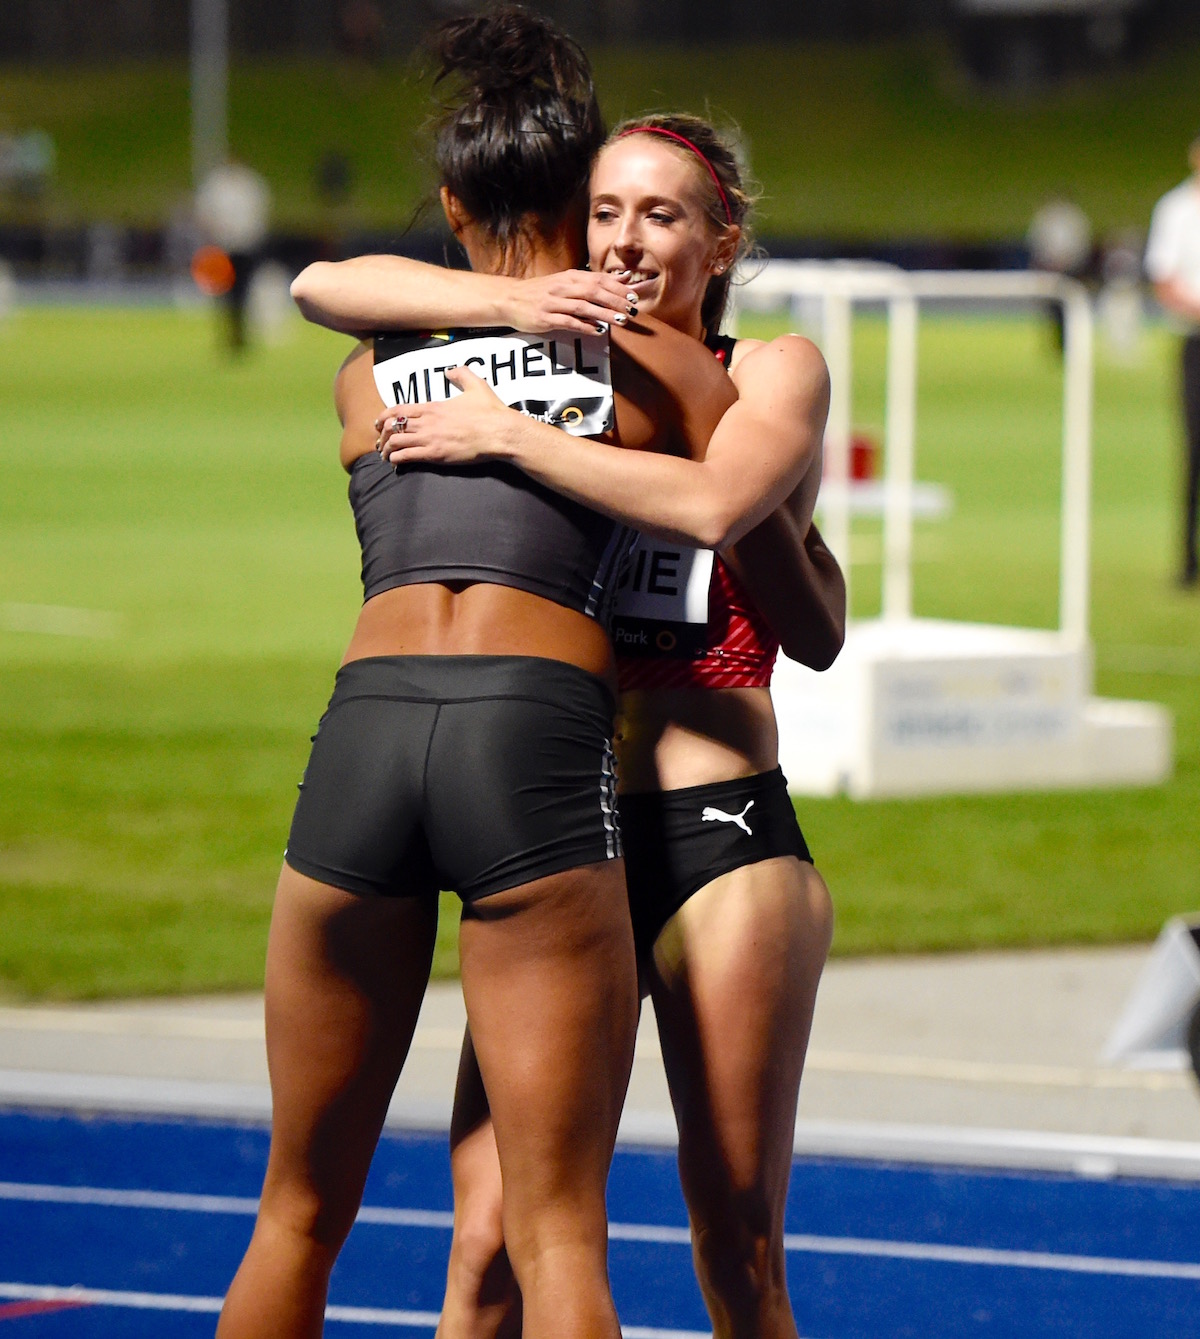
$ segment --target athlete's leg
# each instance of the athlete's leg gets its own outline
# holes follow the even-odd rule
[[[783,1215],[792,1154],[797,1097],[819,980],[832,935],[832,908],[825,883],[812,866],[789,855],[742,867],[713,881],[686,902],[664,928],[655,945],[650,978],[665,1066],[680,1134],[680,1172],[692,1227],[695,1265],[717,1339],[795,1339],[796,1329],[787,1292],[783,1242]]]
[[[285,866],[279,881],[268,943],[265,990],[267,1042],[273,1104],[271,1149],[259,1212],[250,1246],[229,1291],[217,1330],[220,1339],[308,1339],[321,1334],[329,1272],[358,1210],[366,1175],[399,1071],[408,1052],[429,972],[436,930],[436,901],[427,898],[359,896],[322,884]]]
[[[621,862],[612,859],[484,897],[465,909],[460,936],[462,979],[471,1033],[492,1113],[502,1175],[504,1240],[522,1296],[525,1339],[618,1339],[619,1328],[608,1285],[605,1187],[632,1060],[638,1003],[633,944]]]
[[[450,1131],[452,1181],[454,1194],[454,1220],[445,1297],[436,1339],[517,1339],[521,1331],[521,1299],[507,1254],[503,1233],[503,1189],[494,1129],[469,1030],[464,1035]]]

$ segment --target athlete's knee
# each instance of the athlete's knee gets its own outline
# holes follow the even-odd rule
[[[786,1277],[782,1225],[764,1196],[754,1192],[737,1196],[699,1216],[693,1213],[693,1248],[697,1271],[704,1293],[731,1322],[755,1316],[783,1301],[786,1306]],[[732,1323],[729,1327],[734,1333],[743,1329],[743,1325]]]
[[[456,1208],[450,1255],[450,1271],[458,1287],[474,1292],[501,1287],[511,1274],[504,1238],[501,1197],[477,1192],[460,1200]]]
[[[357,1213],[358,1203],[348,1203],[341,1197],[325,1197],[308,1187],[264,1187],[259,1213],[258,1231],[280,1243],[287,1242],[289,1250],[313,1256],[314,1261],[324,1259],[331,1265],[346,1240]]]

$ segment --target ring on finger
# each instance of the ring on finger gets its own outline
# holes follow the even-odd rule
[[[395,419],[393,427],[393,431],[397,433],[403,433],[406,429],[408,420],[407,416],[400,416]]]

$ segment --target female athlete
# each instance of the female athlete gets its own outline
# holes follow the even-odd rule
[[[363,555],[365,601],[305,773],[275,899],[266,963],[266,1025],[273,1098],[272,1144],[257,1222],[218,1323],[220,1339],[320,1335],[331,1267],[354,1219],[388,1102],[411,1042],[433,952],[438,889],[455,888],[465,902],[460,943],[464,997],[504,1179],[503,1232],[530,1336],[618,1339],[619,1329],[607,1282],[604,1189],[631,1058],[638,1002],[633,942],[611,798],[612,649],[602,622],[622,541],[621,527],[501,466],[456,473],[421,467],[398,476],[374,451],[380,398],[368,346],[347,358],[335,382],[343,459]],[[589,167],[603,134],[586,59],[554,26],[512,5],[440,29],[441,72],[464,86],[439,128],[438,151],[447,214],[475,264],[501,273],[543,276],[579,260]],[[621,445],[697,450],[734,397],[722,373],[680,333],[637,321],[611,348]],[[550,381],[571,358],[493,330],[492,356]],[[602,404],[605,346],[576,341],[575,369],[592,374]],[[607,317],[628,310],[627,287],[611,279],[594,287]],[[686,404],[655,380],[656,371],[687,390]],[[465,356],[484,345],[468,330],[455,345]]]

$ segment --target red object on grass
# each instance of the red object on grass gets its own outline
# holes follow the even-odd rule
[[[875,478],[878,458],[878,445],[874,439],[861,433],[851,435],[849,447],[849,473],[851,481],[867,481]]]

